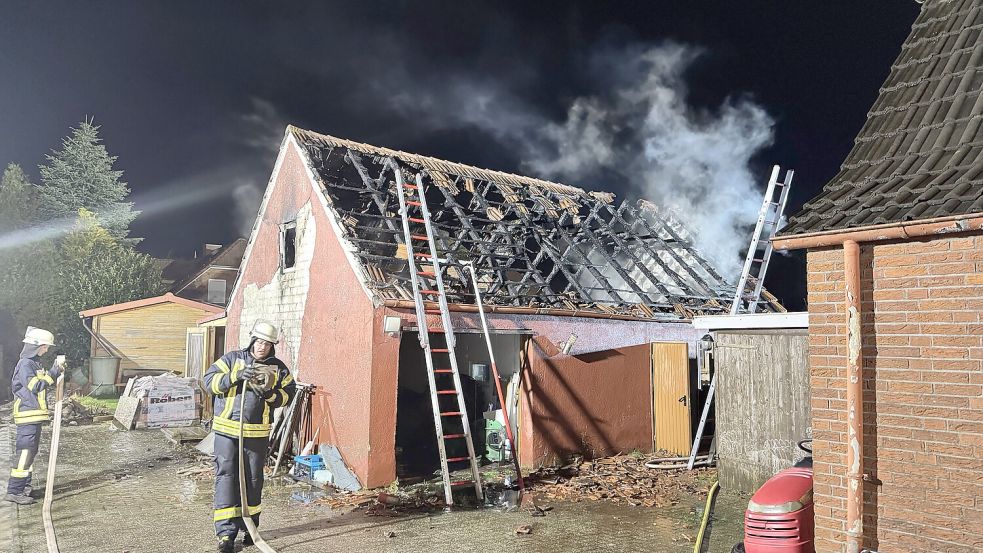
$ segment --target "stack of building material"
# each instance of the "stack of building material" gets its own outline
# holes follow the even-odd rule
[[[130,379],[121,398],[117,409],[116,418],[124,428],[152,428],[185,427],[199,424],[203,394],[195,379],[178,377],[170,374],[158,376],[149,376]]]

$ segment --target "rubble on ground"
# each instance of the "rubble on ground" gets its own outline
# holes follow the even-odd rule
[[[691,471],[683,470],[664,470],[647,468],[644,463],[655,459],[650,456],[627,454],[576,463],[557,468],[542,468],[526,476],[527,491],[534,492],[536,497],[544,500],[567,501],[575,502],[605,500],[632,506],[661,507],[675,505],[683,497],[702,494],[706,491],[707,483],[715,473],[715,469],[699,468]]]
[[[91,409],[85,406],[74,397],[70,397],[63,400],[61,426],[82,424],[92,422],[94,416],[101,415],[112,414],[106,409],[102,409],[95,407]]]

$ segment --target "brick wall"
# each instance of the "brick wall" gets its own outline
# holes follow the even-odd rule
[[[952,237],[861,245],[864,377],[864,471],[873,481],[865,483],[865,547],[880,551],[975,552],[983,550],[983,314],[983,235]],[[846,393],[845,384],[846,346],[843,259],[842,247],[808,251],[808,298],[810,317],[810,361],[814,442],[817,551],[843,551],[846,509]]]

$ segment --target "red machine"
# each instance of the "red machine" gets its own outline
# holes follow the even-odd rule
[[[780,472],[767,481],[752,497],[745,513],[745,536],[743,541],[734,546],[731,553],[814,553],[814,527],[813,478],[811,440],[805,440],[798,443],[798,447],[809,455],[791,467]]]

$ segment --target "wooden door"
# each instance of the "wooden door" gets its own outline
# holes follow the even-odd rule
[[[652,344],[652,371],[655,442],[656,449],[665,450],[681,456],[690,454],[692,444],[692,422],[688,348],[686,343],[661,342]]]

